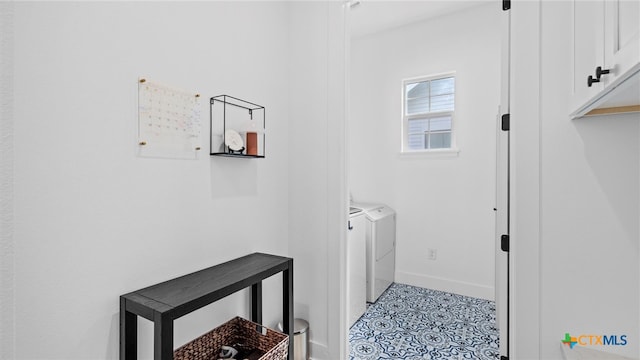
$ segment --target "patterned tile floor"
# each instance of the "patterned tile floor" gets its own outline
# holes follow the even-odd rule
[[[391,359],[499,359],[499,334],[496,323],[495,303],[491,301],[401,284],[393,283],[380,297],[376,303],[370,305],[363,316],[353,325],[349,332],[350,360]]]

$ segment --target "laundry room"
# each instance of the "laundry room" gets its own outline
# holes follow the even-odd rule
[[[349,176],[349,190],[354,202],[381,203],[395,210],[397,214],[397,238],[396,279],[401,282],[489,299],[494,299],[494,256],[496,177],[496,127],[500,101],[500,11],[490,4],[481,4],[465,8],[447,9],[448,13],[408,24],[389,24],[387,28],[380,28],[384,22],[379,20],[376,27],[359,23],[359,11],[366,11],[377,4],[363,4],[352,9],[354,31],[351,41],[350,69]],[[450,118],[446,125],[450,143],[425,148],[424,143],[410,149],[403,142],[403,81],[438,76],[443,75],[451,81]]]
[[[496,171],[496,131],[500,101],[501,25],[500,10],[495,4],[462,2],[446,5],[435,3],[361,3],[351,7],[350,78],[348,140],[348,177],[352,208],[363,209],[367,236],[367,302],[374,303],[383,291],[391,282],[493,301],[495,297]],[[391,240],[384,233],[390,226],[381,225],[382,212],[394,213],[395,231]],[[387,265],[386,253],[396,263]],[[393,245],[385,246],[385,241],[394,241]]]

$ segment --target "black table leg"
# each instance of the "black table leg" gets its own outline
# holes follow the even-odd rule
[[[259,281],[251,286],[251,321],[256,322],[254,323],[262,324],[262,281]]]
[[[120,297],[120,360],[137,360],[137,315],[131,313],[126,310],[126,299]]]
[[[154,319],[154,360],[173,360],[173,319],[166,316],[162,316],[159,314],[155,314]]]
[[[294,322],[293,299],[293,260],[290,260],[288,269],[283,271],[283,330],[289,337],[289,342],[288,359],[293,359],[294,341]]]

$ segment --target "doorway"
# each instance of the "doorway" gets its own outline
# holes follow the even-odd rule
[[[507,313],[502,298],[506,284],[504,258],[499,241],[505,223],[502,193],[506,194],[503,162],[506,149],[495,126],[500,115],[502,69],[502,9],[486,2],[465,2],[426,1],[422,2],[354,2],[347,12],[347,75],[348,110],[347,161],[348,190],[354,201],[384,203],[395,209],[397,214],[396,282],[449,293],[496,301],[498,313]],[[403,85],[407,80],[436,77],[443,74],[455,74],[454,112],[449,124],[452,138],[448,147],[403,152],[408,125],[402,119],[408,90]],[[503,318],[507,315],[497,316],[501,331],[500,354],[506,356]]]

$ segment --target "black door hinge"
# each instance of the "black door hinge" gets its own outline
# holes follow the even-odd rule
[[[501,235],[501,250],[507,252],[509,252],[509,235]]]
[[[502,3],[502,7],[503,11],[510,10],[511,8],[511,0],[503,0]]]
[[[504,131],[509,131],[510,129],[510,114],[503,114],[501,118],[501,129]]]

